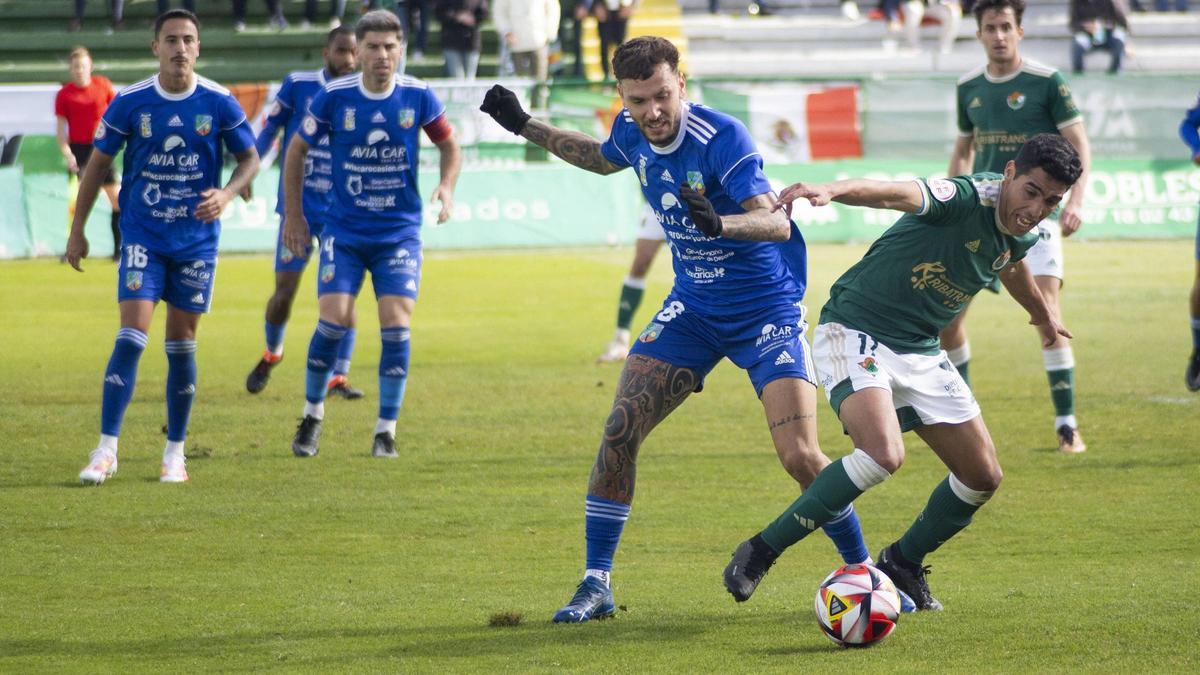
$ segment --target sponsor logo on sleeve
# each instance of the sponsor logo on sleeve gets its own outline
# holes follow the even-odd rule
[[[311,135],[316,134],[318,126],[316,119],[311,115],[307,115],[302,124],[303,129],[306,134]]]
[[[955,183],[949,180],[943,179],[932,179],[927,182],[931,195],[940,202],[947,202],[953,198],[957,191]]]

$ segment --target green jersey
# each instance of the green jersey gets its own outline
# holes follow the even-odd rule
[[[1007,162],[1015,157],[1022,144],[1037,133],[1059,133],[1063,128],[1082,121],[1081,114],[1073,99],[1069,85],[1056,69],[1025,59],[1015,73],[998,78],[989,75],[984,65],[959,78],[957,89],[957,123],[961,135],[973,137],[975,148],[974,172],[1002,172]]]
[[[996,174],[982,173],[948,179],[917,180],[924,196],[921,211],[903,216],[872,244],[865,256],[835,282],[820,317],[820,324],[836,322],[870,335],[898,353],[936,354],[939,349],[939,332],[964,310],[973,296],[996,278],[1003,268],[1022,259],[1039,238],[1036,229],[1019,237],[1001,231],[997,207],[1003,176]]]

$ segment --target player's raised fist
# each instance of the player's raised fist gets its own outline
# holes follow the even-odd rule
[[[680,185],[680,197],[687,206],[690,218],[695,226],[704,234],[709,237],[719,237],[723,230],[723,225],[720,217],[715,211],[711,203],[705,196],[688,185]]]
[[[519,136],[531,116],[524,111],[518,98],[515,93],[502,86],[497,84],[487,91],[480,107],[481,111],[489,115],[499,123],[505,129]]]

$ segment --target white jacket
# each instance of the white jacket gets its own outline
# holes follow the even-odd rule
[[[558,0],[495,0],[492,6],[492,19],[502,40],[506,34],[512,33],[516,41],[508,47],[513,52],[526,52],[538,50],[557,38],[560,15],[560,5]]]

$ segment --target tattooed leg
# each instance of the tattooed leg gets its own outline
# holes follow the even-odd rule
[[[637,454],[641,444],[653,428],[679,406],[695,388],[700,379],[694,371],[641,355],[633,355],[627,360],[622,372],[614,404],[605,426],[604,434],[589,482],[589,494],[625,504],[631,504],[634,491]]]
[[[764,387],[761,399],[771,435],[779,458],[784,468],[803,488],[807,488],[815,477],[830,461],[822,452],[819,446],[816,421],[816,389],[813,384],[798,378],[781,378],[770,382]]]

